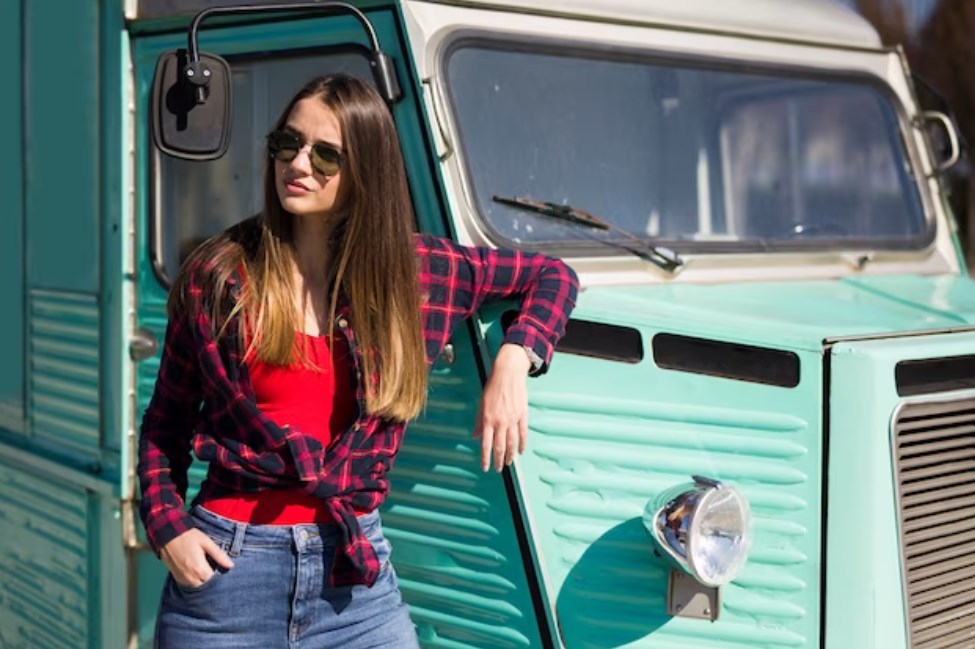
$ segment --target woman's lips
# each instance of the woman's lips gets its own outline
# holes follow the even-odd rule
[[[311,191],[308,187],[297,181],[289,181],[284,184],[286,188],[290,193],[297,194],[303,194],[307,193]]]

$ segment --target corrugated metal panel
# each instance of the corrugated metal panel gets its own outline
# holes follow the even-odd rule
[[[89,533],[88,500],[85,492],[66,490],[49,481],[19,470],[10,464],[0,462],[0,527],[5,531],[0,537],[0,647],[7,649],[59,649],[88,646],[89,601],[88,596],[89,572],[88,557]]]
[[[899,508],[911,646],[915,649],[930,649],[975,647],[975,399],[906,404],[898,411],[894,424],[894,445],[899,493]]]
[[[809,551],[817,546],[818,529],[807,529],[819,486],[805,474],[814,432],[802,418],[757,410],[713,408],[690,404],[660,403],[600,397],[590,394],[548,392],[531,396],[532,455],[519,465],[519,476],[534,499],[534,539],[557,591],[556,607],[564,643],[569,648],[621,646],[662,648],[722,646],[726,649],[808,647],[814,641],[818,578],[817,557]],[[653,556],[652,544],[640,518],[649,496],[688,480],[691,473],[717,476],[740,485],[751,502],[755,519],[755,542],[746,569],[723,590],[724,602],[718,624],[669,617],[665,611],[668,564]]]
[[[29,415],[32,434],[86,449],[97,450],[100,442],[99,409],[99,318],[96,296],[34,289],[30,292],[29,355]]]
[[[424,417],[409,427],[405,442],[391,474],[392,490],[383,513],[384,526],[394,548],[393,562],[423,646],[455,649],[484,647],[499,648],[539,647],[541,641],[503,480],[499,474],[480,471],[480,442],[471,438],[481,388],[470,347],[457,344],[455,363],[449,369],[439,368],[431,374],[429,402]]]

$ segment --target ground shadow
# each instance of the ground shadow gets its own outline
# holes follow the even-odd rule
[[[640,518],[632,518],[610,529],[588,547],[566,577],[556,602],[556,614],[563,643],[568,648],[607,649],[621,646],[641,639],[657,630],[671,618],[666,613],[666,594],[669,566],[654,554],[653,544]]]

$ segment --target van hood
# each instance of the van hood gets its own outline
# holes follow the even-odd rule
[[[614,323],[640,325],[692,335],[734,337],[743,342],[808,349],[820,349],[825,339],[850,336],[877,335],[958,328],[975,324],[975,284],[969,277],[953,275],[926,277],[910,275],[848,278],[822,281],[703,285],[678,284],[634,287],[590,287],[581,296],[575,318],[609,320]]]

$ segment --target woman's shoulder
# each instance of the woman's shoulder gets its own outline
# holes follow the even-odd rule
[[[442,249],[446,247],[449,241],[443,238],[424,233],[415,232],[413,235],[413,241],[416,252],[421,255],[428,254],[432,251]]]
[[[247,255],[259,244],[261,232],[258,217],[254,216],[232,225],[220,232],[200,242],[187,256],[180,269],[180,273],[195,278],[206,277],[226,269],[229,262],[239,261],[242,256]]]
[[[259,231],[257,217],[252,217],[233,225],[203,241],[191,251],[181,265],[176,277],[173,282],[171,294],[171,306],[187,306],[191,294],[214,296],[232,288],[240,282],[239,270],[243,259]]]

